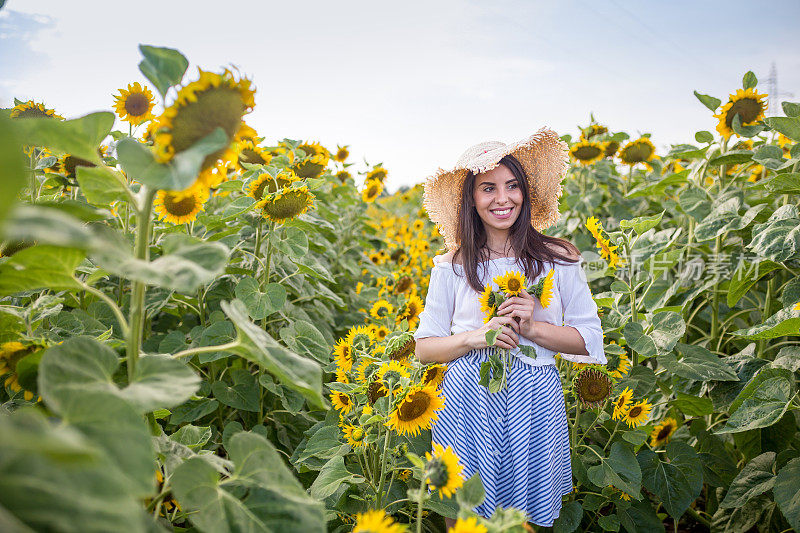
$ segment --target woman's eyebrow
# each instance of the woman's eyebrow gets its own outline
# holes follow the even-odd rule
[[[479,184],[480,185],[494,185],[494,182],[491,182],[485,181]],[[507,184],[518,181],[515,179],[510,179],[506,181],[506,185]]]

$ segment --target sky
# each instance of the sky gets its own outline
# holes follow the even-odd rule
[[[140,44],[178,48],[191,62],[184,81],[196,80],[198,67],[217,71],[234,64],[256,87],[256,108],[244,118],[271,145],[284,138],[318,141],[330,149],[349,144],[355,172],[381,162],[388,170],[387,191],[419,183],[441,167],[450,169],[469,146],[491,139],[509,143],[528,137],[544,126],[575,138],[590,119],[635,137],[648,132],[661,155],[673,144],[693,143],[695,130],[715,131],[716,119],[693,95],[693,90],[723,99],[741,87],[742,74],[751,69],[759,78],[759,93],[771,91],[767,82],[773,62],[777,71],[778,100],[800,101],[800,35],[793,26],[800,15],[798,0],[775,0],[767,4],[748,1],[565,0],[545,2],[537,0],[406,0],[398,2],[307,0],[303,2],[147,0],[117,4],[92,0],[8,0],[0,15],[0,107],[12,107],[14,98],[39,101],[69,119],[99,110],[113,110],[113,95],[133,81],[148,83],[138,70]]]

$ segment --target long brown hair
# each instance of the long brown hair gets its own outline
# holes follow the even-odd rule
[[[523,268],[527,280],[533,280],[543,272],[545,262],[554,263],[557,259],[572,263],[580,260],[557,252],[551,247],[560,246],[567,254],[580,255],[579,251],[573,244],[566,240],[542,234],[531,225],[531,204],[528,177],[524,169],[514,156],[508,154],[498,162],[510,170],[517,179],[517,183],[523,193],[523,201],[519,215],[510,229],[510,242]],[[483,221],[476,210],[473,195],[476,174],[470,171],[464,180],[462,189],[460,215],[457,225],[457,232],[460,239],[460,248],[454,253],[453,262],[460,255],[469,286],[479,293],[484,291],[477,273],[477,264],[488,259],[488,255],[484,249],[487,239]]]

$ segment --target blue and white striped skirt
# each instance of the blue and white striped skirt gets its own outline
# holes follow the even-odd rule
[[[486,496],[484,502],[473,510],[478,514],[489,519],[497,506],[504,508],[513,507],[527,512],[529,521],[541,526],[552,526],[562,507],[562,496],[573,491],[569,434],[562,386],[556,365],[532,366],[514,358],[507,379],[507,389],[492,393],[478,383],[481,363],[487,360],[492,347],[472,351],[448,363],[442,387],[446,403],[432,426],[432,441],[446,446],[451,445],[464,467],[464,480],[479,470]]]

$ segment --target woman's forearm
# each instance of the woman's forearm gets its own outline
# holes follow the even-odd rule
[[[468,337],[470,332],[464,332],[444,337],[430,337],[422,338],[417,340],[415,353],[420,362],[424,364],[437,363],[446,363],[464,355],[473,348],[468,343]]]
[[[569,326],[557,326],[547,322],[537,321],[533,323],[533,337],[531,340],[537,344],[547,349],[562,353],[578,355],[589,355],[585,342],[582,336],[576,328]]]

